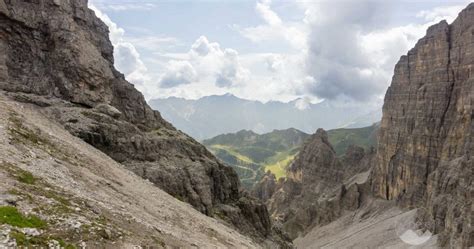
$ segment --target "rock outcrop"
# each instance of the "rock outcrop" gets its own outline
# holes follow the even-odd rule
[[[71,133],[99,149],[137,174],[153,183],[177,198],[189,203],[204,214],[221,218],[239,228],[243,233],[250,234],[258,241],[276,241],[283,245],[288,245],[279,239],[272,230],[271,223],[262,204],[240,192],[238,178],[234,170],[220,162],[200,144],[161,118],[160,114],[149,107],[142,95],[113,66],[113,48],[108,38],[108,28],[87,6],[87,0],[48,0],[26,1],[0,0],[0,89],[8,91],[10,96],[18,101],[33,103],[42,107],[40,111],[61,124]]]
[[[474,245],[473,214],[474,202],[474,164],[472,159],[473,143],[472,139],[474,127],[473,122],[474,78],[474,3],[465,8],[451,25],[443,21],[429,28],[425,37],[419,40],[415,47],[402,57],[397,64],[391,85],[386,93],[380,130],[376,164],[372,176],[372,189],[377,196],[390,200],[396,200],[399,205],[408,208],[422,208],[425,212],[424,216],[429,230],[439,235],[440,246],[456,248],[466,248]]]
[[[269,171],[268,170],[265,174],[252,190],[252,195],[265,202],[269,200],[273,195],[277,189],[279,189],[284,181],[284,177],[277,180],[275,175]]]
[[[359,207],[364,197],[368,192],[367,176],[374,153],[365,153],[363,149],[359,147],[351,146],[343,158],[338,158],[328,139],[327,133],[320,128],[315,134],[310,137],[288,169],[286,179],[282,182],[275,184],[275,179],[267,175],[256,187],[253,193],[264,200],[267,198],[266,202],[272,217],[293,240],[314,225],[329,223],[337,218],[346,210],[354,210]],[[269,199],[265,194],[274,192]],[[271,189],[272,185],[276,189]]]

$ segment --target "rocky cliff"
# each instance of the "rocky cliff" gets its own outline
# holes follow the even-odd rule
[[[472,227],[474,190],[474,164],[472,158],[473,144],[472,139],[473,133],[474,65],[474,3],[465,8],[451,25],[443,21],[429,28],[426,34],[407,55],[402,56],[396,67],[391,85],[386,93],[378,145],[377,162],[372,175],[372,189],[377,196],[390,200],[396,200],[401,206],[409,208],[422,207],[426,210],[425,219],[432,220],[430,230],[440,235],[440,245],[461,248],[474,245],[474,231]]]
[[[273,218],[293,239],[304,233],[307,229],[315,225],[328,223],[336,219],[346,210],[355,210],[359,207],[368,188],[366,181],[374,152],[365,153],[361,147],[352,146],[348,149],[344,157],[338,158],[335,151],[329,142],[327,133],[320,128],[316,133],[309,138],[294,161],[288,168],[286,178],[277,184],[275,178],[267,174],[257,185],[253,191],[255,195],[265,200]],[[271,197],[267,196],[272,193]]]
[[[280,237],[275,237],[265,206],[240,191],[238,177],[234,171],[220,162],[200,144],[176,129],[148,106],[143,97],[113,66],[113,48],[108,38],[108,29],[87,6],[87,0],[44,0],[28,1],[0,0],[0,88],[7,91],[10,97],[18,101],[32,103],[42,108],[38,110],[61,124],[71,133],[99,149],[137,174],[153,183],[177,198],[187,202],[206,215],[219,217],[260,241],[273,240],[278,241]]]

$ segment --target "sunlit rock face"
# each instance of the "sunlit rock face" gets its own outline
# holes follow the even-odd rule
[[[458,18],[450,25],[443,21],[429,28],[425,37],[419,40],[415,47],[402,57],[396,66],[392,82],[386,94],[379,136],[378,150],[375,167],[372,176],[372,189],[377,196],[390,200],[396,200],[401,206],[410,208],[421,207],[426,208],[425,217],[427,224],[434,224],[429,229],[435,233],[440,233],[440,245],[462,248],[474,245],[474,235],[472,224],[473,199],[474,195],[472,150],[473,152],[472,133],[474,128],[472,120],[473,115],[474,83],[474,4],[471,4],[459,14]]]

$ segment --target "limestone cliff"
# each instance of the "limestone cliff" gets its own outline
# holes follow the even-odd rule
[[[474,181],[472,153],[474,81],[474,3],[465,8],[451,25],[443,21],[429,28],[425,37],[419,40],[415,47],[402,57],[397,64],[391,85],[386,93],[380,130],[376,166],[372,175],[372,189],[377,196],[390,200],[395,200],[401,205],[408,208],[423,207],[426,211],[425,218],[434,221],[429,229],[440,235],[440,245],[462,248],[474,245],[474,231],[472,227],[472,217],[474,205]]]
[[[329,142],[327,133],[320,128],[315,134],[310,137],[288,169],[286,179],[276,184],[274,177],[268,176],[264,177],[255,188],[254,194],[266,201],[272,217],[292,239],[302,235],[309,228],[315,225],[328,223],[336,219],[346,210],[353,210],[358,209],[368,189],[366,181],[374,152],[365,153],[362,148],[353,146],[349,148],[343,158],[338,158],[335,151]],[[268,193],[274,193],[269,199]]]
[[[239,190],[239,182],[235,171],[220,162],[199,143],[176,129],[148,106],[143,97],[113,66],[113,48],[108,38],[108,29],[87,6],[87,0],[42,0],[28,1],[0,0],[0,88],[9,92],[9,96],[19,101],[32,103],[43,108],[39,111],[60,123],[71,133],[99,149],[137,174],[149,180],[178,199],[188,202],[204,214],[221,218],[239,228],[242,232],[252,235],[258,241],[278,241],[281,245],[286,245],[273,231],[265,206]]]

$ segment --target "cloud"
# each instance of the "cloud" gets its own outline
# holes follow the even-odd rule
[[[421,11],[416,14],[416,17],[425,19],[426,21],[431,22],[438,22],[442,20],[445,20],[449,22],[452,22],[459,12],[464,8],[465,8],[465,4],[460,5],[449,6],[437,7],[430,10],[425,10]],[[468,1],[465,2],[468,3]]]
[[[261,2],[257,2],[255,7],[260,16],[270,25],[274,26],[281,25],[282,23],[282,21],[278,15],[270,9],[270,7],[271,1],[263,1]]]
[[[134,45],[137,49],[149,51],[152,53],[158,54],[178,46],[182,46],[182,42],[175,37],[158,35],[150,34],[144,35],[137,35],[124,37],[128,42]]]
[[[289,44],[293,49],[305,49],[307,44],[305,26],[303,23],[293,22],[285,22],[280,18],[278,14],[271,9],[271,0],[265,0],[263,1],[257,1],[255,9],[259,17],[263,19],[265,23],[254,27],[241,28],[237,27],[235,28],[245,37],[254,42],[283,41]]]
[[[111,40],[115,48],[114,53],[117,68],[149,98],[175,96],[190,98],[197,98],[208,95],[230,92],[240,97],[264,101],[273,100],[289,101],[299,97],[298,108],[304,108],[305,103],[321,101],[323,99],[338,101],[342,103],[359,104],[379,103],[392,76],[395,63],[423,36],[428,26],[442,19],[452,20],[464,5],[451,5],[420,11],[418,10],[403,14],[412,18],[393,21],[393,6],[386,1],[369,0],[353,1],[307,1],[285,2],[266,0],[257,0],[254,5],[254,12],[262,21],[254,26],[240,27],[241,23],[230,25],[242,36],[258,47],[264,47],[266,52],[241,53],[241,47],[225,48],[215,40],[211,41],[204,35],[187,44],[174,37],[163,35],[157,35],[150,31],[127,30],[128,34],[103,13],[96,11],[97,15],[109,26]],[[155,6],[128,6],[126,1],[94,0],[94,4],[100,4],[101,9],[111,11],[157,7]],[[292,11],[278,12],[282,7],[288,7]],[[107,6],[116,4],[115,10]]]
[[[195,80],[197,76],[197,73],[193,66],[187,61],[177,61],[173,60],[168,63],[166,70],[166,73],[161,77],[160,82],[160,86],[164,88],[169,88],[184,84],[188,84]]]
[[[201,36],[192,44],[190,49],[186,56],[180,60],[170,60],[167,64],[166,69],[160,78],[159,85],[165,88],[169,88],[187,84],[203,82],[210,82],[214,83],[216,87],[223,88],[227,88],[236,86],[247,80],[248,74],[248,70],[241,65],[239,55],[237,51],[230,48],[222,49],[217,42],[209,42],[206,36]]]
[[[448,8],[436,8],[431,10],[419,12],[416,16],[425,20],[421,23],[393,27],[389,27],[388,17],[392,14],[391,5],[381,1],[363,0],[355,2],[344,1],[308,3],[305,21],[310,26],[309,41],[309,49],[307,55],[307,72],[316,80],[305,88],[319,98],[334,100],[342,97],[364,102],[370,102],[382,95],[389,84],[393,69],[400,56],[406,53],[424,34],[427,27],[443,19],[452,20],[460,10],[460,6],[452,6]]]
[[[105,11],[116,11],[114,12],[123,11],[147,11],[155,9],[159,6],[158,5],[153,3],[147,2],[138,2],[130,3],[129,1],[117,0],[91,0],[89,4],[95,6]]]
[[[147,68],[141,59],[139,54],[135,47],[132,43],[128,42],[124,39],[125,33],[124,29],[121,28],[115,23],[104,13],[98,9],[93,5],[88,6],[95,12],[96,16],[100,18],[109,28],[109,35],[111,42],[114,47],[114,52],[115,66],[120,72],[124,73],[127,80],[135,84],[135,85],[143,87],[149,79],[148,72]]]

